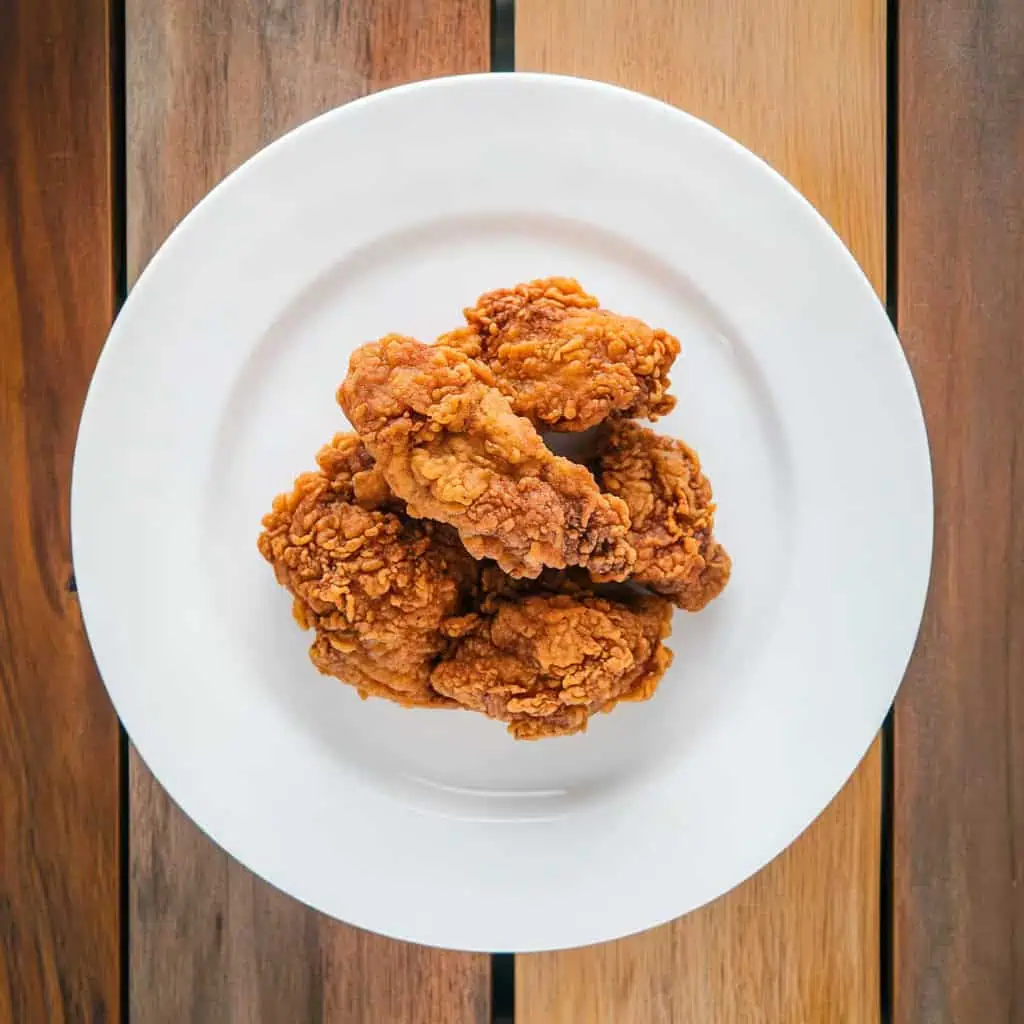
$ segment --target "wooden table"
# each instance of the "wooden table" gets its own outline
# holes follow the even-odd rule
[[[645,1022],[1024,1022],[1024,1],[1001,0],[514,0],[370,0],[0,0],[0,950],[0,1021],[361,1022],[368,1024]],[[919,647],[891,720],[845,790],[802,839],[755,878],[709,907],[653,932],[595,949],[511,958],[441,952],[389,941],[321,917],[257,880],[209,842],[171,803],[120,733],[83,636],[68,545],[68,478],[76,427],[86,386],[118,301],[174,225],[210,187],[263,144],[310,116],[367,92],[426,76],[512,67],[604,78],[660,97],[708,119],[766,158],[810,198],[850,246],[895,317],[923,398],[932,445],[937,502],[934,578]],[[851,488],[871,468],[851,466]]]

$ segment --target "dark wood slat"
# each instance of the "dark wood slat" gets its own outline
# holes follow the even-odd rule
[[[307,118],[361,94],[404,81],[443,73],[486,70],[489,51],[489,8],[486,0],[294,0],[127,0],[127,218],[129,277],[133,280],[172,227],[209,188],[262,145]],[[205,838],[168,799],[133,752],[131,763],[130,999],[133,1022],[342,1021],[346,1024],[414,1024],[440,1021],[473,1024],[489,1020],[489,958],[428,950],[372,936],[319,916],[251,876]]]
[[[36,0],[32,3],[0,2],[0,488],[0,860],[0,1022],[114,1021],[119,1015],[118,828],[118,741],[116,719],[96,674],[83,630],[72,579],[69,539],[68,486],[77,423],[88,380],[113,314],[108,12],[103,0]]]
[[[897,1022],[1024,1022],[1024,7],[1019,0],[908,0],[899,6],[899,327],[915,371],[929,426],[937,499],[933,585],[918,652],[896,706],[894,805],[895,1018]]]

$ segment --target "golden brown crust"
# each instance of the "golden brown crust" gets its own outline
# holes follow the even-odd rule
[[[437,339],[488,365],[500,390],[508,397],[515,413],[527,417],[541,430],[580,431],[596,425],[612,414],[653,419],[670,411],[676,402],[668,393],[668,373],[680,349],[677,339],[664,331],[600,308],[597,298],[586,293],[574,279],[557,277],[537,280],[481,295],[476,305],[465,310],[467,325]]]
[[[454,641],[452,650],[443,657],[430,678],[433,689],[466,707],[507,722],[510,734],[521,740],[583,732],[591,715],[609,710],[619,701],[649,699],[672,659],[662,641],[669,634],[671,607],[664,599],[651,595],[633,595],[614,600],[587,593],[572,593],[542,593],[492,600],[487,612],[451,620],[446,627]]]
[[[387,699],[406,707],[441,708],[458,708],[457,703],[436,693],[432,688],[417,683],[410,685],[392,667],[391,650],[385,647],[379,653],[346,641],[338,634],[318,628],[309,652],[311,660],[319,671],[354,686],[363,699],[373,696]],[[436,658],[432,655],[426,663],[432,666]]]
[[[515,415],[485,366],[450,347],[425,345],[405,337],[389,336],[356,350],[348,374],[338,393],[339,402],[376,461],[391,490],[407,503],[409,514],[451,524],[475,559],[491,558],[513,576],[535,577],[546,567],[583,566],[600,579],[622,579],[632,566],[633,552],[625,539],[629,521],[624,504],[617,498],[602,494],[587,469],[551,453],[528,420]]]
[[[713,535],[715,510],[710,483],[703,474],[697,454],[681,441],[661,436],[632,422],[613,420],[603,426],[599,443],[596,474],[602,488],[626,501],[631,519],[629,538],[638,555],[631,579],[669,597],[677,606],[689,611],[701,610],[726,587],[731,571],[731,559]]]
[[[300,475],[292,491],[276,497],[257,544],[261,553],[273,567],[278,581],[296,597],[295,616],[302,626],[317,630],[310,656],[319,669],[357,686],[363,694],[382,693],[406,705],[441,704],[429,687],[429,674],[447,642],[440,629],[445,618],[463,611],[466,598],[476,587],[477,567],[445,526],[410,519],[386,489],[361,443],[350,435],[339,435],[318,455],[319,471]],[[358,504],[360,494],[368,507]]]
[[[322,474],[326,477],[333,492],[348,501],[369,510],[382,509],[404,512],[404,504],[393,495],[380,470],[358,435],[340,431],[317,453],[316,460]]]

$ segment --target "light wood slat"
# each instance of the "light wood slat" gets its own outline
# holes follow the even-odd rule
[[[520,70],[548,70],[607,80],[652,94],[709,120],[769,161],[810,198],[846,241],[881,294],[885,269],[885,128],[886,21],[884,0],[761,0],[639,0],[517,0],[516,63]],[[877,742],[843,793],[799,841],[752,881],[703,910],[644,936],[583,951],[522,957],[517,960],[517,1017],[519,1024],[560,1024],[564,1022],[763,1022],[873,1021],[879,1018],[879,900],[881,768]]]
[[[898,322],[919,385],[929,430],[936,492],[936,526],[932,587],[918,651],[896,706],[894,817],[894,1020],[899,1023],[1024,1022],[1024,387],[1024,5],[1018,0],[967,0],[957,3],[906,0],[899,6],[899,139]]]
[[[84,632],[73,579],[69,538],[69,484],[77,425],[90,375],[113,314],[114,293],[111,164],[109,9],[104,0],[0,1],[0,1022],[110,1022],[119,1019],[119,760],[117,720],[96,673]]]
[[[129,274],[132,281],[177,221],[221,178],[262,145],[303,120],[358,95],[403,81],[449,72],[486,70],[489,57],[489,11],[486,0],[352,0],[342,3],[266,0],[127,0],[127,218]],[[490,968],[488,958],[435,951],[382,939],[325,919],[254,878],[206,839],[169,800],[133,751],[131,762],[130,1004],[133,1023],[342,1021],[346,1024],[482,1023],[489,1020]]]
[[[875,750],[825,813],[795,845],[750,881],[712,905],[664,927],[616,942],[579,950],[516,957],[516,1024],[621,1024],[734,1024],[790,1022],[802,1024],[865,1023],[878,1020],[878,819],[867,812],[878,809],[878,758]]]

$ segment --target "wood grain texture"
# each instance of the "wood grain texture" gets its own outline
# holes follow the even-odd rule
[[[877,868],[879,839],[877,821],[863,811],[877,801],[878,767],[865,764],[822,816],[798,842],[752,880],[708,907],[662,928],[598,947],[517,957],[516,1024],[634,1024],[704,1024],[793,1021],[802,1024],[862,1023],[878,1019],[877,976],[864,960],[869,950],[878,958]],[[875,895],[874,901],[863,898],[865,888]]]
[[[127,221],[129,276],[133,280],[175,224],[218,180],[267,142],[303,120],[359,95],[404,81],[445,73],[486,70],[489,53],[489,8],[483,0],[127,0]],[[347,1024],[477,1024],[489,1020],[490,967],[488,958],[424,949],[376,937],[319,916],[249,874],[203,836],[168,799],[133,751],[131,762],[130,1002],[133,1023],[335,1021]]]
[[[899,106],[898,321],[924,404],[932,451],[936,498],[936,527],[932,585],[918,651],[897,703],[894,800],[895,1022],[1024,1022],[1024,347],[1024,6],[1017,0],[905,0],[899,11]]]
[[[0,853],[0,1022],[114,1021],[119,1016],[118,865],[118,737],[116,720],[93,667],[72,582],[68,513],[70,468],[77,423],[91,371],[112,317],[114,296],[111,228],[108,12],[103,0],[38,0],[34,3],[0,3],[0,487]]]
[[[517,0],[516,67],[570,73],[611,81],[660,97],[712,122],[769,161],[803,192],[844,238],[881,294],[885,270],[885,115],[886,25],[884,0],[762,0],[648,0],[632,5],[619,0]],[[757,877],[705,909],[646,935],[589,950],[520,958],[517,967],[517,1014],[520,1024],[559,1024],[564,1021],[721,1022],[870,1022],[879,1018],[880,757],[877,742],[843,793],[803,837]]]

